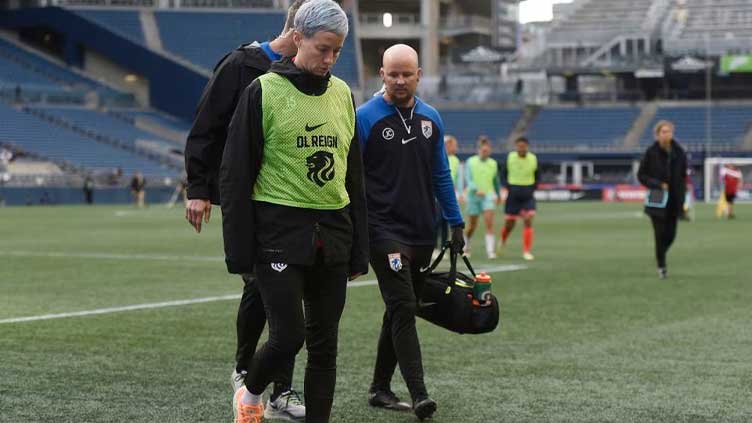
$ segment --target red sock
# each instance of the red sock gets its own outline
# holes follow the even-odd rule
[[[524,252],[530,253],[533,244],[533,240],[534,232],[532,227],[527,227],[529,228],[524,228],[523,233],[523,244]]]
[[[505,244],[509,236],[510,232],[506,226],[505,225],[502,229],[501,233],[502,243]]]

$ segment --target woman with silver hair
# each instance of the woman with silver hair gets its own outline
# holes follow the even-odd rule
[[[220,172],[220,196],[222,206],[226,261],[230,273],[255,274],[265,307],[269,328],[269,340],[255,353],[243,386],[234,395],[236,423],[259,423],[265,414],[261,394],[285,362],[294,358],[305,341],[308,354],[305,379],[306,422],[329,422],[335,387],[338,326],[345,302],[346,283],[368,271],[368,242],[361,155],[355,132],[355,109],[349,86],[329,73],[338,58],[348,32],[347,15],[332,0],[311,0],[300,8],[295,18],[293,39],[298,49],[297,56],[273,63],[270,71],[247,87],[239,101],[230,126]]]

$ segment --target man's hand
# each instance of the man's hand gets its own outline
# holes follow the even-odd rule
[[[210,221],[211,209],[211,203],[209,200],[199,199],[190,199],[186,206],[186,219],[195,229],[197,233],[201,233],[202,221],[207,223]]]
[[[451,246],[451,252],[460,255],[463,253],[463,249],[465,244],[463,233],[464,229],[463,225],[459,225],[451,228],[452,229]]]
[[[662,183],[661,184],[661,188],[665,190],[667,190],[669,187],[668,183],[664,183],[666,182]]]

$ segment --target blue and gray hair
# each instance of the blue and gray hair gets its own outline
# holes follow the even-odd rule
[[[349,26],[347,16],[340,6],[335,2],[331,0],[311,0],[302,5],[295,16],[294,25],[294,29],[303,34],[305,38],[310,38],[319,32],[329,32],[346,37],[349,31]]]

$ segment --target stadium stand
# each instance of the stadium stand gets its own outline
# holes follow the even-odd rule
[[[256,40],[261,41],[269,40],[275,37],[284,23],[284,14],[277,12],[242,13],[190,11],[159,11],[155,13],[164,48],[206,69],[213,69],[217,62],[230,50],[242,44]]]
[[[514,109],[500,109],[495,110],[442,110],[441,115],[445,125],[446,134],[454,135],[458,139],[458,143],[462,151],[474,151],[477,137],[482,134],[490,137],[493,142],[497,143],[504,143],[507,137],[521,117],[523,111]]]
[[[650,8],[652,0],[635,0],[627,2],[620,0],[580,0],[581,4],[576,7],[572,14],[557,22],[556,26],[552,31],[549,39],[557,42],[572,42],[590,45],[600,45],[621,34],[640,31]]]
[[[32,110],[44,115],[57,118],[69,124],[93,135],[106,138],[117,142],[136,147],[139,140],[146,140],[165,145],[167,147],[173,147],[168,141],[160,140],[158,136],[137,128],[133,124],[106,113],[101,113],[95,110],[82,108],[66,107],[34,107]]]
[[[652,143],[654,139],[652,129],[658,121],[664,119],[674,122],[676,126],[676,138],[681,142],[688,145],[701,145],[706,143],[706,107],[660,107],[653,121],[648,127],[643,135],[641,143],[646,144]],[[711,109],[712,122],[711,127],[712,141],[714,145],[726,145],[740,147],[744,137],[752,122],[752,108],[748,106],[716,106]]]
[[[138,11],[134,10],[117,10],[77,9],[74,11],[79,15],[85,18],[100,24],[138,43],[145,44],[145,38]]]
[[[52,91],[56,90],[71,89],[93,90],[104,96],[123,99],[130,96],[82,75],[67,68],[62,65],[53,62],[42,56],[22,48],[0,37],[0,80],[8,85],[27,85]]]
[[[142,110],[121,109],[117,110],[112,110],[111,113],[134,124],[136,119],[144,119],[149,120],[161,126],[175,131],[184,132],[188,132],[191,127],[191,123],[166,114],[151,110]]]
[[[206,69],[212,70],[222,57],[235,47],[253,41],[265,42],[277,36],[284,23],[285,15],[281,12],[234,12],[178,11],[157,11],[155,15],[158,24],[163,45],[165,49]],[[336,67],[334,74],[353,85],[358,85],[358,70],[355,48],[354,28],[350,19],[352,32],[347,38]]]
[[[639,109],[634,107],[614,107],[594,108],[544,108],[537,115],[528,131],[528,136],[538,145],[557,146],[561,147],[572,146],[604,147],[615,147],[621,142],[639,113]]]
[[[30,114],[0,103],[0,122],[13,122],[13,125],[0,125],[0,140],[6,144],[10,144],[48,160],[85,170],[107,170],[120,167],[126,175],[136,171],[140,171],[147,175],[156,176],[175,175],[176,171],[170,169],[155,161],[150,160],[135,153],[118,148],[95,140]]]
[[[688,0],[680,2],[675,2],[663,27],[663,38],[667,51],[679,53],[689,51],[704,51],[708,47],[714,54],[719,54],[735,50],[747,51],[752,40],[752,25],[750,25],[752,13],[752,2],[744,0]],[[709,36],[707,45],[703,41]]]

